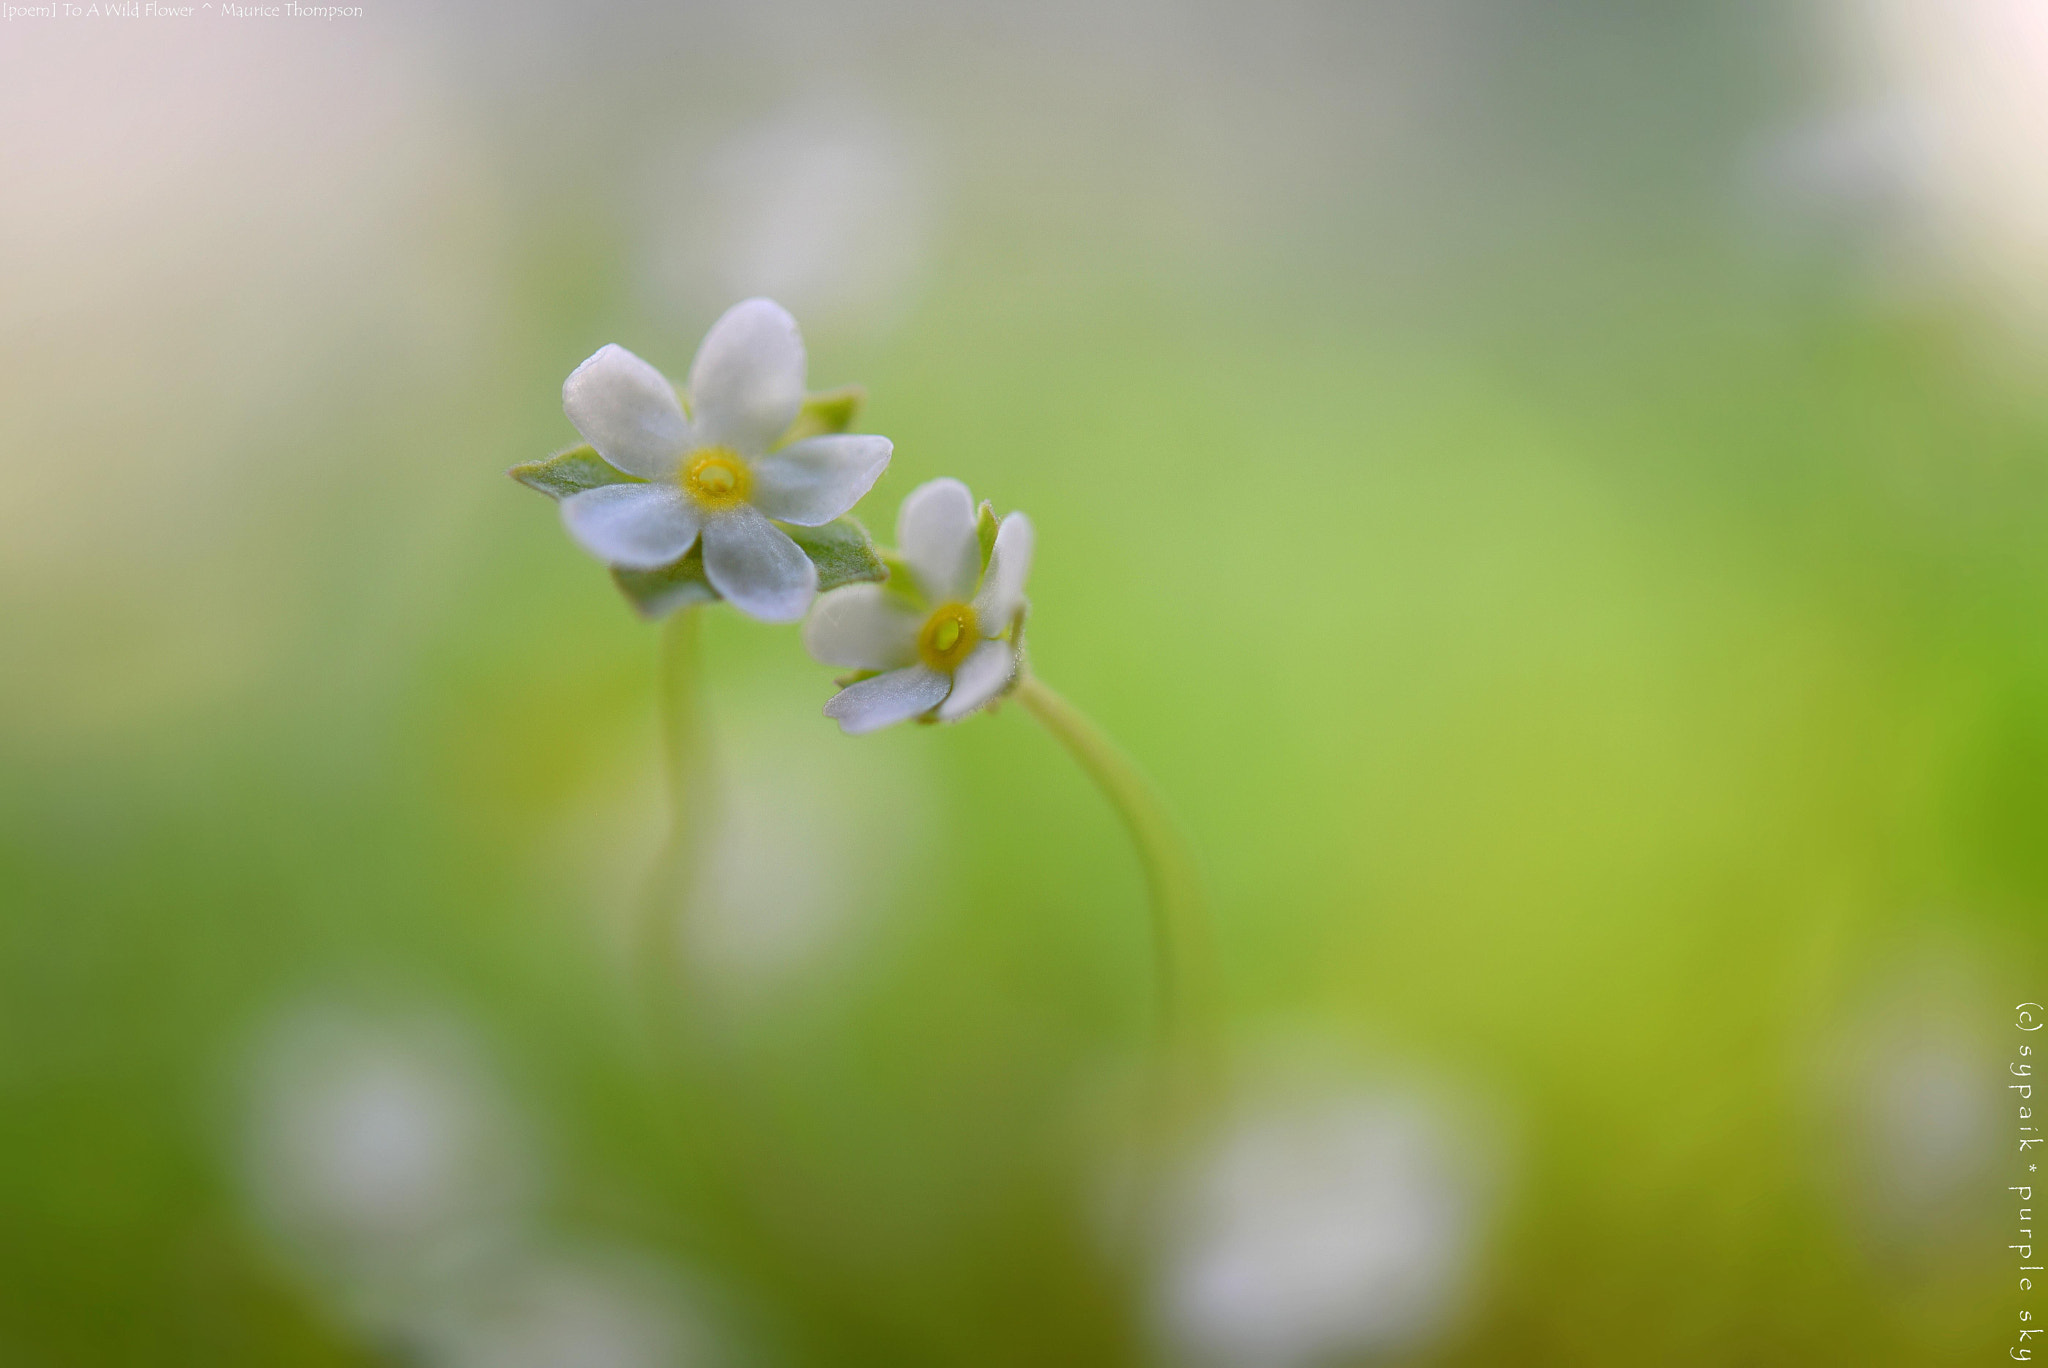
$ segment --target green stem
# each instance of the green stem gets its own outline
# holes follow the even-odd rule
[[[1071,754],[1117,811],[1138,850],[1150,892],[1153,937],[1159,980],[1159,1048],[1163,1070],[1159,1122],[1174,1132],[1199,1119],[1218,1081],[1218,983],[1212,931],[1195,856],[1151,784],[1130,758],[1075,706],[1028,672],[1013,696]]]
[[[708,1034],[684,940],[684,926],[704,850],[705,827],[717,816],[711,743],[702,682],[699,609],[693,606],[674,612],[663,626],[658,669],[659,732],[669,824],[661,856],[649,879],[637,935],[636,971],[649,1042],[660,1085],[656,1103],[680,1182],[698,1216],[716,1223],[745,1256],[775,1276],[797,1276],[763,1230],[763,1219],[774,1210],[766,1198],[785,1195],[794,1166],[781,1157],[775,1138],[748,1124],[747,1097]]]
[[[669,616],[663,629],[659,669],[660,736],[669,827],[661,860],[651,879],[641,922],[637,959],[651,1024],[671,1046],[682,1026],[688,976],[683,948],[681,920],[697,860],[699,836],[709,815],[710,746],[703,716],[698,611],[688,606]]]
[[[694,977],[682,936],[704,851],[706,826],[718,817],[713,755],[702,684],[699,609],[691,606],[673,614],[664,626],[659,667],[660,736],[670,826],[660,862],[651,876],[639,933],[639,984],[661,1085],[657,1104],[677,1175],[696,1219],[715,1225],[737,1257],[764,1279],[794,1283],[816,1298],[844,1299],[847,1292],[838,1280],[827,1280],[802,1252],[821,1218],[829,1224],[835,1198],[803,1179],[804,1170],[776,1130],[762,1122],[764,1107],[729,1054],[721,1049],[699,1004],[701,981]]]

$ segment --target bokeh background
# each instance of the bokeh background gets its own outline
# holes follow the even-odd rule
[[[365,4],[360,19],[11,17],[0,34],[0,1363],[650,1368],[668,1364],[1928,1364],[1987,1360],[2017,1341],[2011,1007],[2048,985],[2048,12],[2030,0],[1823,0],[1770,4],[1382,2]],[[1189,1170],[1176,1248],[1134,1264],[1113,1237],[1118,1123],[1152,1008],[1141,881],[1109,810],[1020,711],[848,741],[816,715],[830,685],[790,632],[715,613],[706,631],[723,813],[685,923],[708,1073],[666,1079],[633,1010],[630,924],[663,828],[654,728],[656,638],[505,467],[569,443],[560,380],[610,340],[677,374],[720,309],[754,292],[782,299],[805,325],[814,387],[860,381],[896,461],[860,515],[886,533],[903,492],[942,473],[1035,520],[1034,660],[1152,771],[1200,848],[1213,886],[1235,1069],[1230,1118]]]

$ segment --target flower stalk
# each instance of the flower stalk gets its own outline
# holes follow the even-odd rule
[[[1141,858],[1150,895],[1153,940],[1158,977],[1158,1092],[1154,1122],[1165,1142],[1195,1126],[1207,1111],[1219,1082],[1219,997],[1215,949],[1199,869],[1192,852],[1153,786],[1133,761],[1078,708],[1027,670],[1014,688],[1013,698],[1059,742],[1095,783],[1122,820]]]
[[[1216,960],[1198,867],[1181,833],[1143,773],[1092,721],[1029,671],[1023,640],[1029,605],[1024,592],[1036,543],[1033,525],[1020,511],[998,520],[990,503],[976,505],[963,482],[944,477],[913,489],[900,507],[888,581],[837,588],[820,596],[803,629],[806,648],[821,662],[855,670],[823,709],[847,734],[862,734],[915,719],[955,724],[1012,696],[1072,755],[1117,811],[1137,848],[1150,891],[1154,955],[1158,968],[1158,1014],[1144,1148],[1156,1180],[1207,1119],[1220,1082]]]
[[[650,1022],[665,1041],[676,1040],[689,990],[688,968],[682,945],[681,916],[699,854],[699,837],[710,815],[711,746],[704,716],[699,613],[697,607],[684,607],[666,619],[660,645],[658,707],[668,829],[659,862],[651,877],[640,926],[637,961]]]

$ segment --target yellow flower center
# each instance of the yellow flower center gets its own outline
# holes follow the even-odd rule
[[[696,452],[685,463],[680,474],[681,486],[701,504],[712,509],[727,509],[746,502],[751,486],[751,471],[736,453],[721,447],[707,447]]]
[[[948,603],[935,610],[921,629],[918,640],[918,652],[921,662],[931,669],[945,673],[952,673],[975,648],[979,640],[976,615],[972,606],[964,603]]]

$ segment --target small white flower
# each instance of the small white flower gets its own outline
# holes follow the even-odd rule
[[[584,490],[561,501],[561,512],[569,533],[592,554],[621,569],[653,570],[682,558],[702,535],[704,574],[723,597],[751,616],[775,623],[801,618],[817,593],[817,568],[773,520],[818,527],[848,512],[887,467],[893,445],[880,436],[837,434],[814,436],[774,449],[797,417],[805,394],[806,357],[795,320],[775,302],[757,297],[735,305],[715,323],[698,349],[687,384],[688,408],[657,369],[616,344],[602,348],[575,370],[564,384],[564,410],[575,427],[605,461],[637,480]]]
[[[849,734],[865,733],[936,710],[939,720],[956,722],[999,696],[1010,686],[1019,667],[1014,629],[1022,608],[1033,543],[1032,525],[1022,513],[1011,513],[1000,524],[985,571],[982,564],[976,507],[965,484],[941,478],[914,489],[900,507],[897,532],[899,552],[909,571],[907,582],[850,585],[822,595],[802,634],[807,650],[823,663],[880,673],[845,687],[823,709]]]

